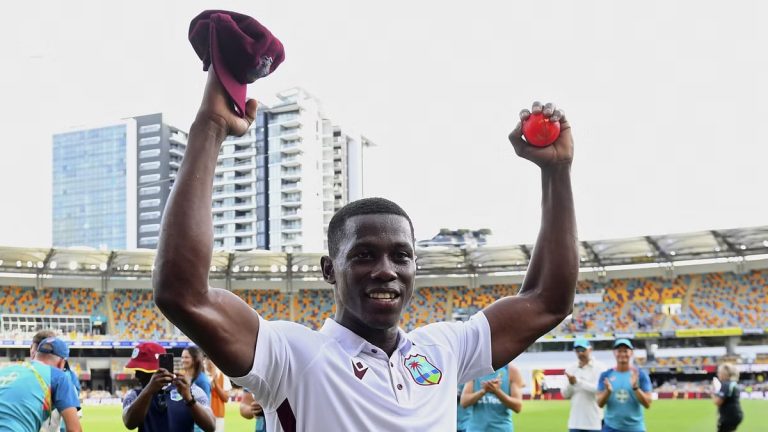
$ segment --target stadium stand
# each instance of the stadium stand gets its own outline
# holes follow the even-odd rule
[[[331,317],[334,312],[334,308],[333,291],[326,289],[305,289],[299,291],[299,295],[293,299],[295,306],[295,315],[294,320],[313,329],[319,329],[328,317]]]
[[[134,339],[138,337],[142,339],[156,340],[170,337],[170,325],[154,304],[152,290],[130,289],[115,289],[111,296],[113,319],[112,326],[113,334],[121,338]]]
[[[233,292],[240,297],[253,308],[255,308],[266,320],[285,320],[290,319],[289,303],[285,294],[275,290],[234,290]]]
[[[403,315],[402,322],[402,327],[408,331],[432,322],[443,321],[452,319],[448,315],[449,296],[451,292],[457,292],[464,287],[424,287],[416,290],[413,294],[411,302],[411,307],[407,309]]]
[[[81,315],[91,315],[104,314],[106,310],[105,298],[94,290],[86,288],[45,288],[38,291],[31,287],[2,286],[0,290],[0,313],[9,314]]]

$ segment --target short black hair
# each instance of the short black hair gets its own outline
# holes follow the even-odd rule
[[[339,250],[339,246],[345,234],[344,230],[347,220],[355,216],[373,214],[391,214],[405,217],[409,224],[412,238],[415,240],[413,224],[407,213],[397,204],[384,198],[376,197],[365,198],[348,203],[335,213],[329,224],[328,231],[328,243],[329,253],[331,257],[335,257]]]

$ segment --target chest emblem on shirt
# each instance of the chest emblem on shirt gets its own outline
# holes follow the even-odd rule
[[[623,404],[627,402],[630,398],[629,392],[627,390],[623,389],[619,389],[617,392],[615,397],[618,402]]]
[[[352,363],[353,367],[353,371],[355,375],[358,379],[362,380],[364,376],[368,370],[368,367],[363,364],[363,363],[359,361],[355,361],[353,358]]]
[[[170,399],[174,401],[180,401],[182,400],[182,396],[180,394],[176,389],[172,389],[170,392]]]
[[[419,354],[410,355],[403,360],[405,368],[409,371],[413,379],[417,384],[426,386],[439,384],[442,377],[442,372],[435,366],[423,355]]]

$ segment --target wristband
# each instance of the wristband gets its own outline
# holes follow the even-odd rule
[[[190,407],[194,406],[197,402],[195,398],[193,397],[189,400],[185,400],[184,403],[189,407]]]
[[[632,387],[632,389],[633,391],[637,391],[639,388],[639,386],[636,386]]]

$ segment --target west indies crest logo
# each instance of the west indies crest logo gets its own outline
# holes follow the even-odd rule
[[[404,359],[404,365],[411,375],[414,380],[417,384],[426,386],[439,384],[442,377],[442,372],[427,359],[424,355],[417,354],[415,355],[410,355]]]

